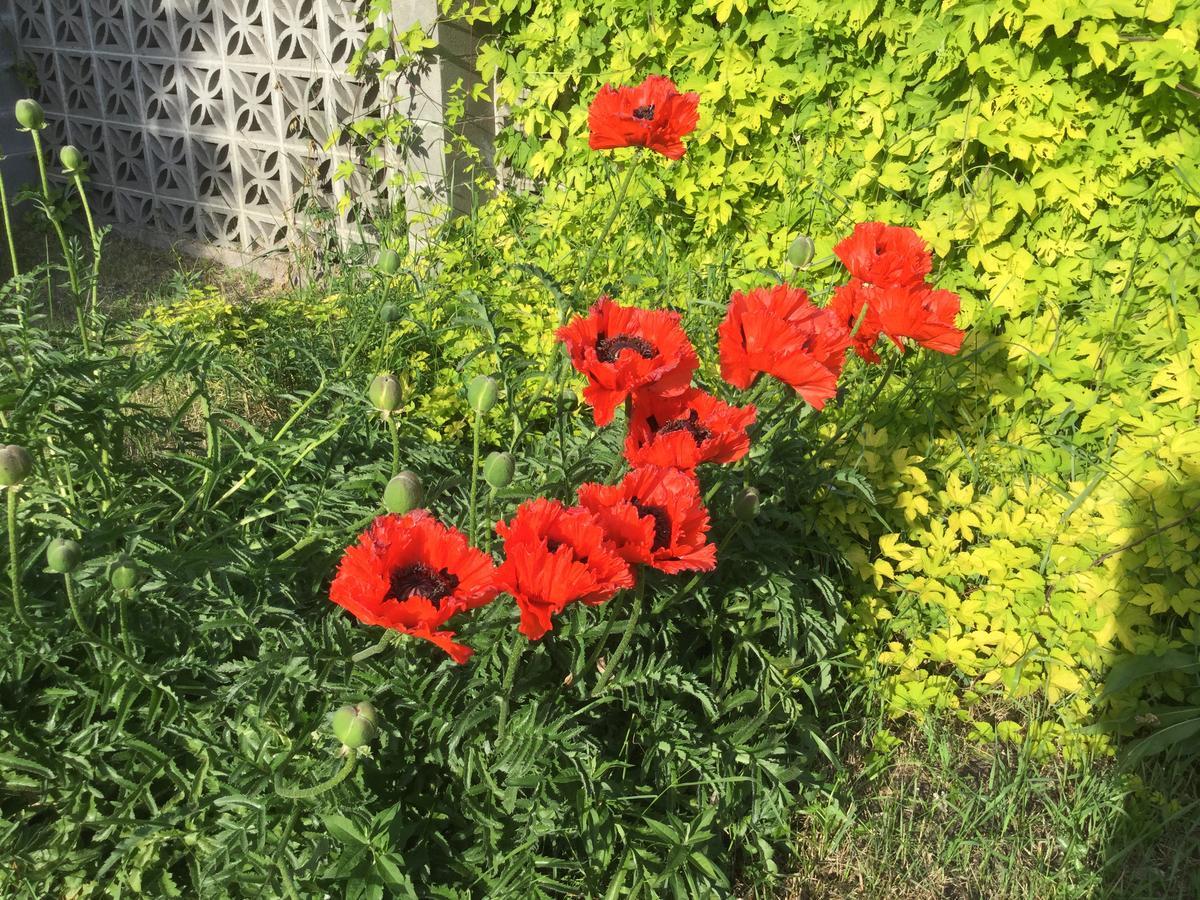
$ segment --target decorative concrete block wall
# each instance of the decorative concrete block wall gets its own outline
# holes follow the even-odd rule
[[[252,257],[285,247],[305,197],[318,197],[330,208],[346,193],[356,201],[376,198],[385,187],[360,175],[347,181],[333,179],[345,151],[320,148],[335,127],[375,106],[382,88],[409,98],[429,144],[422,163],[434,192],[446,172],[440,141],[446,84],[440,59],[418,78],[381,85],[350,80],[345,67],[366,34],[352,0],[0,0],[11,5],[10,22],[20,59],[33,70],[49,124],[50,144],[75,143],[91,161],[94,202],[101,217],[123,228],[162,239],[195,241]],[[437,0],[394,0],[397,23],[434,22]],[[447,34],[455,46],[447,71],[471,74],[472,35],[456,30]]]

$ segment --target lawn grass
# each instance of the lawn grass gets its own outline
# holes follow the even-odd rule
[[[1033,763],[1025,747],[1004,743],[988,745],[966,739],[950,722],[930,720],[897,733],[896,745],[885,751],[871,749],[867,730],[849,739],[841,748],[844,768],[833,777],[829,798],[810,805],[801,817],[795,840],[796,866],[781,896],[790,900],[853,897],[882,898],[987,898],[997,900],[1033,898],[1179,898],[1200,897],[1200,775],[1193,765],[1161,758],[1128,771],[1111,757],[1070,764],[1057,759]]]

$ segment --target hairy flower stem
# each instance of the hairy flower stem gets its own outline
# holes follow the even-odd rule
[[[93,254],[93,261],[91,277],[90,304],[90,311],[94,315],[96,311],[98,293],[99,273],[101,258],[101,244],[84,187],[81,175],[76,173],[73,180],[80,198],[92,244]]]
[[[576,283],[572,291],[572,298],[578,297],[589,275],[593,263],[601,246],[605,244],[620,212],[637,167],[635,162],[630,162],[627,166],[624,175],[619,185],[618,192],[610,213],[596,239],[589,250]],[[566,324],[564,319],[560,324]]]
[[[518,633],[511,648],[508,664],[500,690],[500,705],[496,740],[497,744],[501,741],[505,733],[509,715],[511,696],[519,663],[524,651],[526,639]]]
[[[637,585],[631,609],[624,633],[613,654],[606,664],[605,668],[592,692],[592,696],[596,697],[604,690],[616,669],[619,662],[631,642],[643,607],[645,588],[645,577],[644,572]]]
[[[127,622],[127,591],[118,591],[118,610],[119,626],[121,634],[121,642],[128,657],[132,659],[134,655],[134,650]]]
[[[37,129],[30,132],[34,144],[36,160],[39,172],[46,214],[58,239],[67,269],[68,277],[74,300],[82,347],[85,354],[90,352],[88,338],[80,302],[80,289],[74,260],[64,231],[52,206],[41,140]]]
[[[64,573],[64,583],[69,606],[74,620],[81,633],[90,640],[99,642],[99,638],[85,622],[78,604],[72,579],[69,573]]]
[[[892,376],[895,370],[901,354],[897,351],[889,356],[888,362],[884,373],[876,384],[872,393],[861,407],[859,413],[845,426],[837,430],[818,450],[813,458],[814,462],[822,461],[826,453],[847,434],[861,425],[871,411],[875,402]]]
[[[0,174],[0,210],[2,214],[13,277],[20,277],[19,264],[15,248],[14,237],[10,217],[6,188],[2,174]]]
[[[358,755],[356,749],[347,748],[346,760],[338,771],[324,782],[309,788],[295,788],[282,784],[280,773],[276,772],[274,780],[274,787],[277,794],[287,799],[300,800],[312,799],[330,790],[340,784],[353,772],[356,767]]]
[[[20,573],[17,536],[17,510],[18,502],[16,486],[9,486],[7,490],[7,517],[9,548],[9,569],[13,600],[14,611],[18,620],[23,627],[30,628],[31,624],[26,616],[22,606],[20,584]]]
[[[392,450],[390,477],[394,477],[399,473],[400,457],[399,426],[394,416],[388,415],[388,422],[390,431]]]
[[[482,413],[476,410],[473,420],[473,445],[469,505],[469,526],[468,537],[470,541],[475,542],[477,535],[477,505],[478,479],[480,467],[480,429],[482,417]]]

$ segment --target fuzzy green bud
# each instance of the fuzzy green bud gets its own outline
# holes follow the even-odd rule
[[[396,274],[399,270],[401,263],[400,255],[394,250],[386,248],[380,251],[377,257],[376,266],[379,272],[386,276],[391,276]]]
[[[11,487],[21,484],[31,472],[33,467],[33,460],[26,448],[13,444],[0,447],[0,486]]]
[[[24,129],[30,131],[41,131],[45,126],[45,116],[43,108],[37,101],[30,99],[22,99],[17,101],[15,108],[15,117],[19,125]]]
[[[55,573],[65,574],[74,570],[80,562],[82,557],[82,549],[76,541],[65,538],[56,538],[49,543],[46,554],[48,568]]]
[[[399,473],[391,479],[385,487],[383,498],[385,508],[391,513],[402,515],[422,506],[424,499],[422,482],[417,474],[408,469]]]
[[[400,320],[402,315],[400,308],[397,304],[390,302],[386,302],[380,307],[379,314],[380,320],[385,323],[392,323]]]
[[[368,391],[369,400],[375,408],[388,414],[401,406],[402,393],[400,382],[392,374],[383,374],[376,377],[372,382]]]
[[[87,163],[81,152],[73,145],[66,145],[60,149],[60,158],[64,171],[68,175],[74,175],[78,173],[83,173],[86,169]]]
[[[747,522],[752,521],[757,515],[760,505],[760,496],[758,491],[752,487],[744,488],[733,500],[733,512],[740,521]]]
[[[472,379],[467,388],[467,397],[470,408],[478,414],[485,414],[492,409],[498,399],[498,382],[490,376],[480,375]]]
[[[331,727],[334,734],[347,748],[357,749],[372,741],[376,733],[376,712],[371,704],[365,702],[357,704],[344,706],[335,711],[331,719]]]
[[[515,461],[511,454],[497,451],[490,454],[486,459],[483,466],[484,480],[494,489],[503,489],[512,483],[515,472]]]
[[[812,239],[806,235],[800,235],[790,243],[787,252],[788,261],[797,268],[806,268],[811,264],[815,254],[815,245]]]
[[[114,590],[121,592],[131,592],[138,584],[142,576],[136,562],[124,555],[120,555],[112,564],[109,574],[110,583]]]

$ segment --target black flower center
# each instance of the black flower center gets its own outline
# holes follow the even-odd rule
[[[660,435],[683,431],[689,432],[697,445],[712,437],[712,432],[700,425],[697,411],[693,409],[688,411],[687,417],[669,420],[655,430],[655,434]]]
[[[653,120],[655,109],[653,104],[636,107],[632,114],[635,119],[646,121]]]
[[[406,600],[415,595],[421,595],[435,604],[451,593],[459,586],[459,578],[445,569],[439,571],[423,563],[414,563],[396,570],[391,574],[389,597],[398,601]]]
[[[556,553],[558,549],[564,546],[570,546],[554,538],[547,538],[547,551],[552,554]],[[570,547],[575,557],[576,561],[586,565],[588,562],[588,556],[580,554],[574,547]]]
[[[598,359],[607,363],[615,362],[620,352],[626,349],[631,349],[644,359],[650,359],[657,355],[657,349],[649,342],[636,336],[625,334],[619,334],[612,338],[602,337],[597,339],[595,346]]]
[[[655,551],[668,547],[671,539],[671,523],[670,518],[664,507],[653,505],[645,504],[635,497],[630,501],[641,517],[650,516],[654,521],[654,539],[650,550]]]

